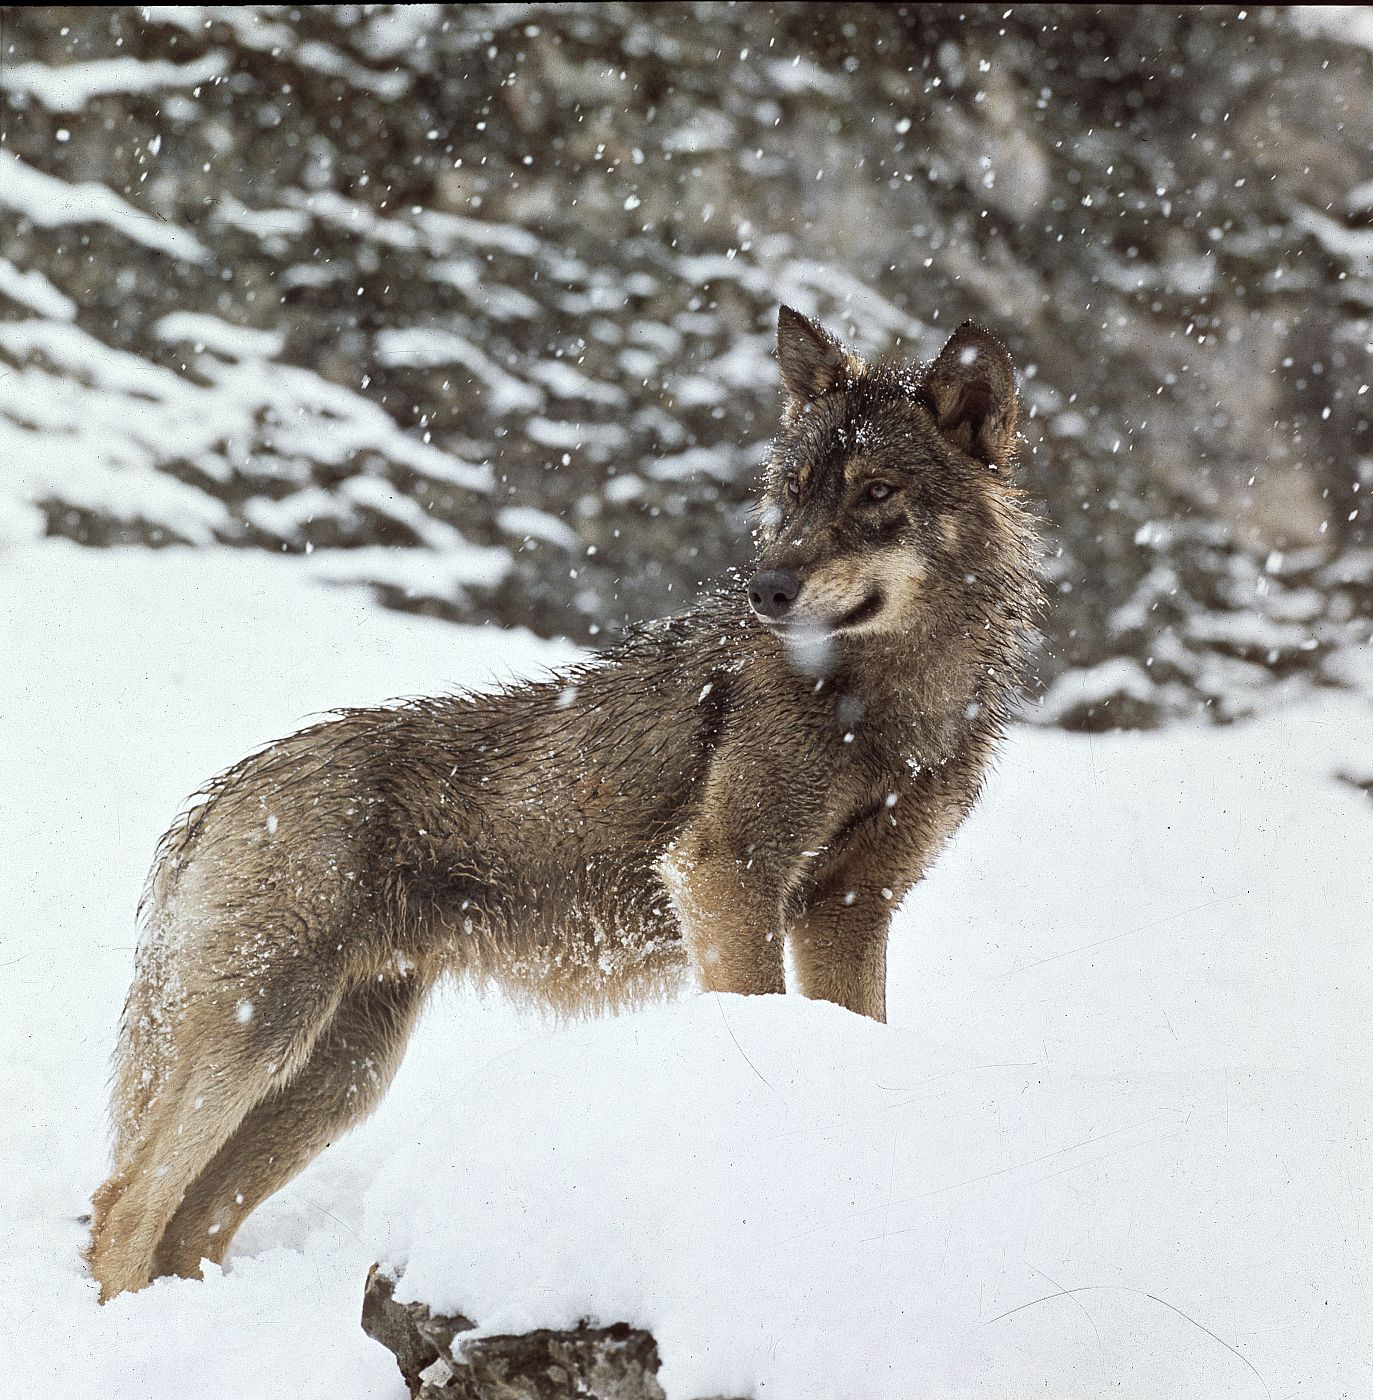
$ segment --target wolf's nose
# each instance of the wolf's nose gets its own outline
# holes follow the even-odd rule
[[[749,585],[748,594],[751,607],[761,617],[778,620],[787,613],[800,591],[800,579],[795,572],[788,570],[765,570],[756,574]]]

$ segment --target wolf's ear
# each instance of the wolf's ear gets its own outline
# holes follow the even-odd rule
[[[795,407],[818,399],[831,390],[860,374],[866,367],[862,360],[814,322],[784,304],[779,310],[777,334],[778,356],[783,384]]]
[[[927,372],[923,384],[925,402],[942,433],[965,452],[997,468],[1007,468],[1014,462],[1019,408],[1013,364],[1004,346],[986,330],[967,320],[956,331]]]

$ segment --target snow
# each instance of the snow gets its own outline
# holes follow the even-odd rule
[[[422,543],[433,549],[455,551],[470,548],[460,532],[446,522],[434,518],[415,500],[398,492],[390,482],[380,476],[353,476],[341,484],[340,493],[351,503],[400,523],[413,532]],[[499,549],[488,551],[492,556],[509,557],[506,551]]]
[[[377,12],[370,16],[364,28],[362,44],[372,58],[381,61],[392,59],[424,42],[429,32],[442,18],[441,6],[432,4],[411,4]]]
[[[231,196],[225,196],[215,206],[216,219],[265,241],[290,238],[303,235],[310,228],[310,215],[303,209],[252,209]]]
[[[507,679],[572,653],[517,632],[457,627],[376,608],[361,591],[321,588],[311,560],[215,550],[95,550],[23,540],[0,546],[0,782],[14,800],[0,823],[0,1073],[7,1128],[1,1137],[0,1394],[171,1397],[294,1399],[403,1400],[394,1361],[357,1326],[362,1280],[374,1258],[405,1262],[403,1291],[464,1308],[490,1328],[624,1318],[655,1330],[671,1400],[710,1394],[872,1397],[1344,1397],[1373,1393],[1367,1015],[1372,985],[1369,799],[1334,774],[1373,772],[1368,701],[1335,693],[1235,726],[1096,737],[1017,728],[976,813],[895,919],[888,1028],[802,1000],[693,996],[616,1020],[558,1026],[469,993],[444,995],[427,1015],[393,1091],[371,1122],[335,1146],[247,1222],[224,1268],[203,1282],[165,1281],[99,1309],[78,1257],[87,1197],[102,1175],[106,1065],[132,961],[134,907],[155,840],[187,792],[251,748],[332,707]]]
[[[1296,222],[1310,231],[1328,254],[1346,260],[1357,277],[1364,279],[1373,278],[1373,231],[1347,228],[1319,211],[1308,208],[1298,208],[1294,215]]]
[[[543,360],[532,366],[530,372],[532,377],[540,381],[554,396],[572,400],[578,399],[612,408],[624,408],[628,402],[628,396],[619,386],[592,380],[562,360]]]
[[[504,533],[513,537],[522,536],[551,543],[572,550],[580,549],[580,537],[564,520],[546,511],[526,506],[503,507],[497,517],[499,526]]]
[[[1148,701],[1156,698],[1157,685],[1138,662],[1128,657],[1116,657],[1087,668],[1076,669],[1059,677],[1041,701],[1042,717],[1050,722],[1080,706],[1100,705],[1119,695],[1138,700]]]
[[[66,322],[74,319],[77,311],[76,304],[56,287],[38,270],[22,270],[7,259],[0,257],[0,293],[39,315]]]
[[[207,350],[234,360],[258,357],[276,357],[285,347],[285,335],[278,331],[265,331],[237,325],[211,315],[183,312],[176,312],[163,317],[154,324],[153,332],[159,339],[169,342],[189,342],[198,350]]]
[[[226,26],[238,43],[249,49],[278,55],[282,52],[290,53],[297,62],[325,73],[342,77],[355,85],[374,92],[385,100],[394,100],[407,92],[412,75],[398,70],[379,72],[360,66],[334,46],[318,40],[301,41],[298,32],[289,25],[273,23],[259,6],[145,6],[140,9],[145,23],[171,25],[193,34],[217,23]]]
[[[0,67],[0,89],[32,97],[50,111],[66,113],[80,112],[91,98],[113,94],[127,95],[174,87],[193,88],[205,82],[223,77],[230,67],[226,54],[214,50],[186,64],[144,59],[124,58],[73,63],[55,67],[38,63],[25,63]]]
[[[70,183],[41,172],[7,151],[0,150],[0,207],[11,209],[36,225],[47,228],[84,223],[101,223],[154,251],[191,262],[208,262],[211,254],[189,231],[140,211],[99,182]]]
[[[752,444],[752,452],[745,448],[734,461],[722,457],[722,453],[695,446],[678,453],[663,455],[645,464],[644,474],[656,480],[687,482],[698,479],[703,475],[712,475],[728,480],[737,475],[741,462],[751,464],[757,461],[759,444]],[[686,397],[679,392],[679,402]],[[678,391],[683,386],[679,380]]]
[[[398,589],[407,597],[460,599],[468,585],[491,589],[505,580],[514,562],[508,550],[498,547],[478,548],[464,542],[463,547],[445,551],[375,547],[313,551],[306,564],[309,572],[328,582],[360,585],[383,585]]]
[[[453,286],[497,321],[536,321],[540,313],[540,306],[533,298],[514,288],[493,282],[485,265],[477,257],[444,259],[430,264],[427,272],[431,280]]]
[[[381,364],[395,367],[428,368],[456,365],[466,369],[486,386],[490,410],[497,414],[529,412],[542,406],[545,397],[540,389],[521,380],[499,366],[482,350],[469,340],[453,331],[431,327],[406,327],[383,330],[375,336],[376,357]]]
[[[341,196],[331,191],[312,191],[308,193],[288,191],[302,210],[327,223],[354,235],[370,237],[392,248],[407,249],[419,245],[419,236],[411,224],[399,220],[380,217],[364,204]]]
[[[0,452],[7,462],[6,494],[36,500],[54,498],[123,520],[152,520],[190,543],[204,543],[231,525],[225,502],[158,469],[166,461],[190,461],[211,478],[226,479],[250,461],[259,475],[275,469],[287,482],[305,486],[312,463],[350,464],[368,451],[437,479],[482,491],[491,488],[491,469],[465,462],[401,430],[383,407],[306,369],[268,358],[280,345],[275,335],[235,326],[211,316],[176,313],[157,323],[162,338],[188,341],[214,353],[195,358],[195,380],[106,345],[74,324],[35,320],[0,323],[0,347],[25,362],[23,368],[0,378]],[[391,514],[426,523],[420,533],[449,549],[463,542],[457,531],[427,517],[415,501],[392,494]],[[352,479],[320,515],[337,516],[359,492],[376,492],[365,477]]]
[[[842,96],[844,92],[842,81],[835,75],[827,72],[815,63],[797,56],[790,60],[771,60],[765,65],[768,75],[775,89],[781,92],[802,94],[817,93],[833,97]]]
[[[1283,623],[1256,613],[1243,612],[1225,613],[1199,612],[1185,619],[1185,629],[1190,637],[1248,648],[1264,648],[1275,651],[1291,649],[1312,649],[1319,644],[1319,637],[1313,634],[1310,628],[1288,623]]]
[[[416,224],[433,240],[455,239],[473,246],[494,249],[519,257],[535,257],[543,248],[541,240],[527,229],[513,225],[430,210],[421,210],[415,217]]]
[[[1288,7],[1288,12],[1297,28],[1308,34],[1328,38],[1373,52],[1373,15],[1363,5],[1301,5]]]

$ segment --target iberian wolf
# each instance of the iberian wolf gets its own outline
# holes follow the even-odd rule
[[[220,1261],[242,1220],[381,1099],[428,990],[445,974],[493,984],[562,1012],[628,1004],[664,989],[688,969],[704,990],[783,993],[785,942],[800,992],[884,1019],[886,942],[891,913],[970,809],[1013,702],[1039,603],[1036,532],[1013,480],[1018,408],[1013,366],[998,340],[968,322],[926,368],[872,367],[802,315],[783,307],[777,337],[786,406],[763,486],[756,567],[747,586],[726,588],[679,615],[636,629],[600,657],[555,676],[503,689],[352,710],[270,745],[214,779],[163,838],[142,907],[143,930],[116,1062],[113,1172],[95,1196],[89,1262],[104,1300],[165,1274],[198,1275],[203,1258]]]

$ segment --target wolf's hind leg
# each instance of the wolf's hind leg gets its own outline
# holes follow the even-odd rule
[[[203,1258],[221,1262],[238,1227],[257,1205],[295,1177],[317,1154],[375,1108],[396,1072],[429,983],[413,977],[365,982],[346,994],[299,1074],[255,1105],[188,1188],[154,1255],[152,1274],[196,1277]]]
[[[244,998],[229,984],[200,984],[159,1042],[155,1062],[141,1067],[153,1070],[158,1088],[145,1104],[138,1121],[121,1125],[114,1170],[95,1196],[88,1262],[101,1287],[101,1301],[146,1285],[151,1279],[154,1253],[185,1192],[255,1106],[282,1081],[289,1081],[308,1059],[318,1036],[331,1021],[342,991],[341,975],[316,961],[309,965],[310,977],[278,990],[276,1002],[287,1014],[253,1020],[243,1016]],[[125,1058],[134,1053],[126,1031]],[[291,969],[306,965],[304,960],[289,959]]]

